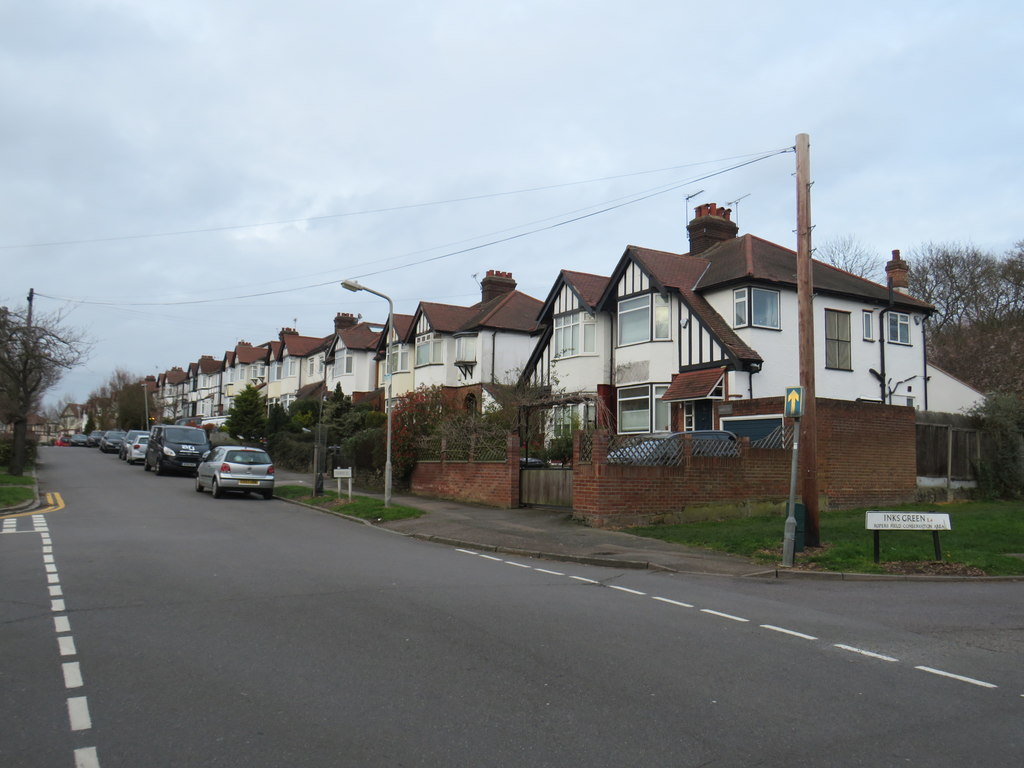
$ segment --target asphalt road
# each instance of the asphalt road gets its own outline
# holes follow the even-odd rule
[[[156,477],[93,449],[43,449],[42,490],[60,492],[64,509],[5,520],[0,537],[0,766],[67,766],[245,766],[762,766],[1019,765],[1024,761],[1024,605],[1019,584],[893,584],[738,580],[618,570],[505,557],[430,544],[275,501],[198,495],[188,477]]]

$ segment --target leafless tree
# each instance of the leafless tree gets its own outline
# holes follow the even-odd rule
[[[13,475],[23,475],[26,459],[27,428],[29,415],[40,408],[42,396],[59,381],[65,372],[84,361],[90,349],[90,345],[79,332],[65,326],[61,314],[37,316],[32,320],[30,310],[12,310],[0,306],[0,414],[13,426],[13,446],[8,471]]]
[[[877,254],[872,252],[853,235],[843,235],[834,237],[815,248],[814,256],[817,260],[822,261],[857,276],[877,282],[884,282],[884,259]]]

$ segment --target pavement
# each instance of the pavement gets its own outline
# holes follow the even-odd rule
[[[661,570],[681,573],[710,574],[737,577],[776,577],[784,574],[745,558],[678,545],[616,531],[588,527],[572,519],[572,510],[561,508],[530,508],[500,509],[441,499],[404,494],[392,494],[392,503],[422,510],[426,513],[420,517],[378,524],[387,529],[424,540],[481,551],[611,567]],[[313,486],[313,475],[277,470],[277,483]],[[328,477],[324,487],[334,490],[336,481]],[[382,494],[358,490],[359,494],[381,498]]]

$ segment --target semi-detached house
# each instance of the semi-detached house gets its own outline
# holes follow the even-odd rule
[[[644,433],[724,428],[756,440],[782,426],[782,412],[731,415],[730,402],[778,397],[799,383],[796,252],[749,234],[740,236],[728,210],[708,204],[699,206],[688,228],[690,251],[680,254],[628,246],[608,277],[563,270],[545,301],[540,318],[544,331],[525,371],[533,381],[569,395],[587,394],[586,402],[555,410],[555,429],[572,422],[612,427],[617,433]],[[957,412],[978,402],[982,395],[927,362],[923,322],[935,309],[906,293],[908,266],[895,252],[887,267],[891,289],[817,261],[813,262],[815,376],[818,397],[914,406],[923,409]]]

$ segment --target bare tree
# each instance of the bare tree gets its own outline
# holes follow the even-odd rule
[[[830,239],[822,245],[815,248],[814,255],[816,259],[863,278],[877,282],[882,282],[884,278],[884,259],[871,251],[865,246],[853,235],[841,235]]]
[[[938,311],[928,320],[929,336],[928,349],[930,359],[937,365],[985,392],[1008,391],[1024,395],[1024,373],[1009,361],[1021,359],[1024,330],[1024,240],[1003,257],[963,244],[927,244],[912,251],[910,257],[910,294],[934,305]]]
[[[26,459],[27,428],[29,415],[40,407],[42,396],[59,381],[65,372],[82,362],[86,357],[90,347],[80,333],[64,326],[60,313],[32,318],[30,308],[24,311],[0,307],[0,409],[13,428],[12,454],[8,470],[12,475],[23,475]]]

